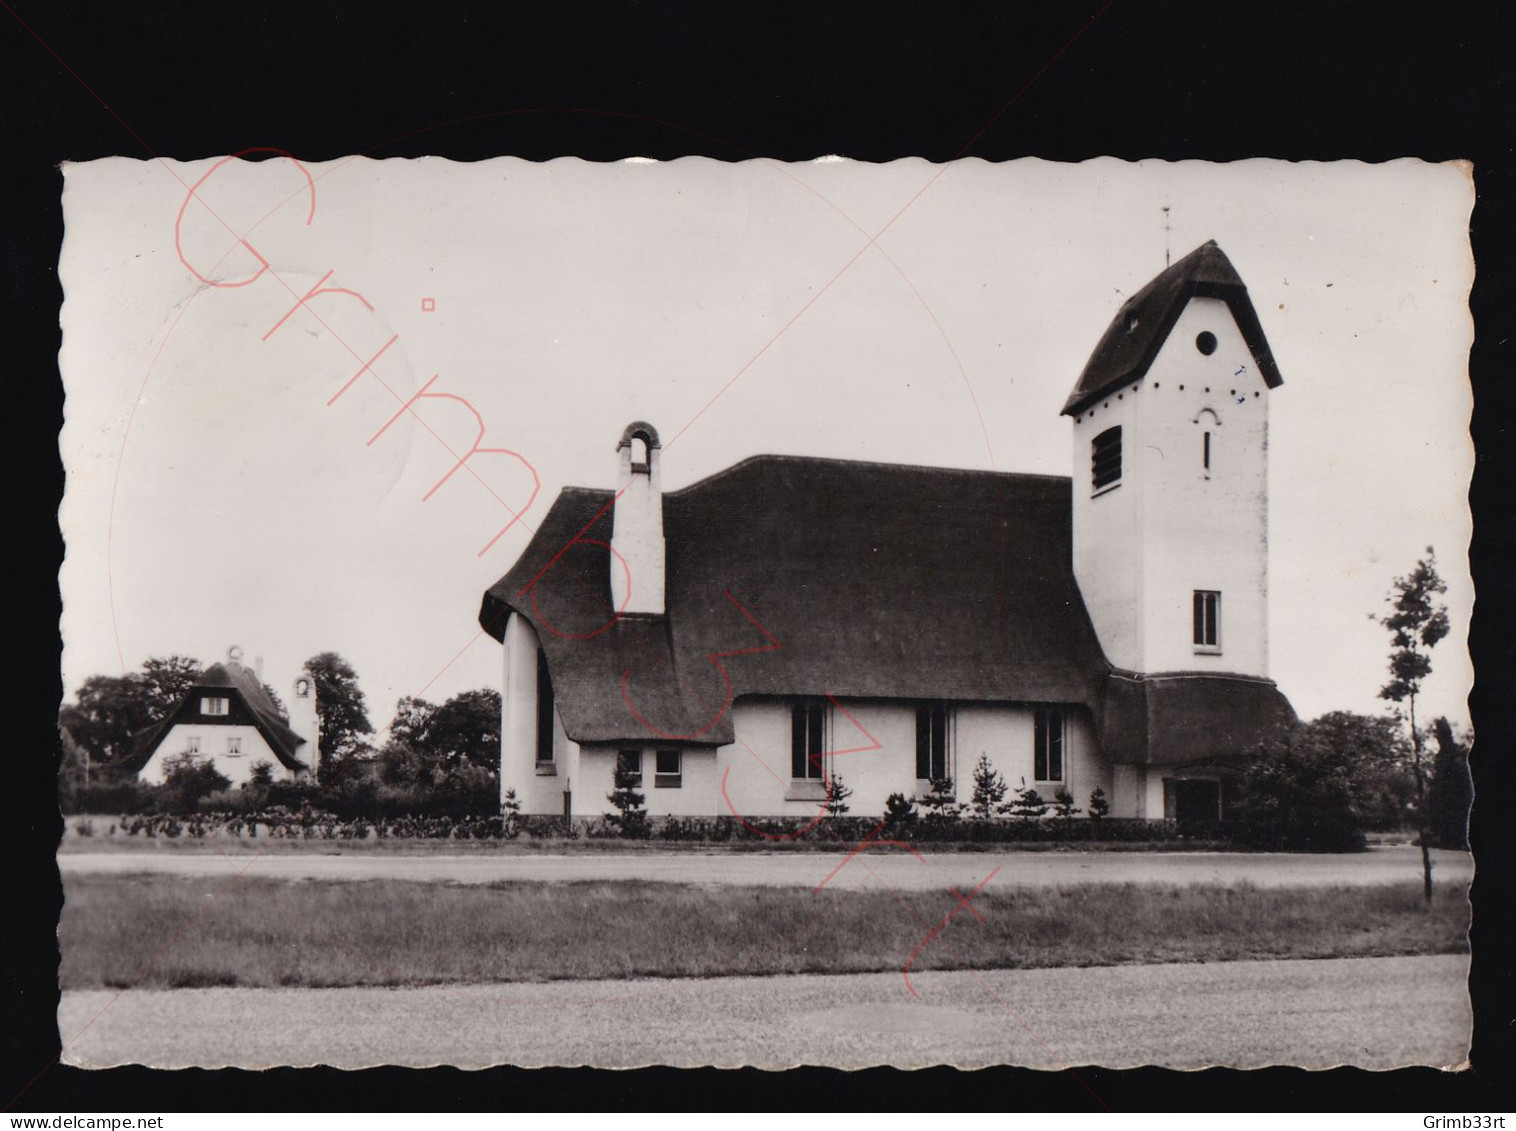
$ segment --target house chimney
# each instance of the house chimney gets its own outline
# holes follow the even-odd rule
[[[622,613],[660,615],[665,614],[665,552],[661,482],[661,446],[655,427],[638,420],[627,426],[617,447],[619,469],[613,510],[612,555],[610,569],[612,606]]]
[[[263,657],[260,656],[255,658],[254,665],[254,672],[261,684],[263,677],[262,675],[264,662]]]

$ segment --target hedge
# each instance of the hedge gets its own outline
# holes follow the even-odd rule
[[[650,819],[644,839],[665,842],[773,844],[798,843],[821,848],[855,846],[867,840],[918,843],[1210,842],[1227,839],[1224,825],[1178,827],[1173,821],[1132,819],[952,820],[918,820],[881,825],[878,819],[855,817],[826,818],[818,822],[783,818],[744,821],[731,817],[701,818],[667,817]],[[473,815],[461,816],[402,814],[370,819],[362,815],[347,816],[325,809],[276,806],[249,812],[222,811],[198,814],[163,813],[125,814],[110,828],[128,836],[177,838],[215,836],[316,840],[416,839],[502,840],[526,835],[530,839],[620,839],[616,826],[605,818],[570,819],[557,816]],[[93,822],[80,820],[73,827],[82,836],[97,835]]]

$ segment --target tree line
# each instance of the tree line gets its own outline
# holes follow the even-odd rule
[[[471,811],[498,808],[500,694],[492,689],[468,690],[437,704],[419,697],[402,697],[382,743],[376,745],[366,700],[353,665],[336,652],[319,652],[304,664],[315,686],[318,727],[317,750],[301,754],[316,772],[314,781],[299,784],[275,781],[270,767],[255,766],[252,781],[237,791],[208,758],[180,754],[173,757],[166,787],[136,786],[130,754],[142,733],[170,716],[206,668],[197,658],[181,655],[148,658],[138,670],[119,676],[97,675],[87,678],[59,711],[61,793],[65,801],[85,799],[85,791],[137,801],[147,810],[184,812],[218,804],[228,809],[259,808],[268,803],[300,805],[344,798],[358,805],[365,794],[378,809],[428,811],[450,804]],[[280,717],[288,723],[288,710],[272,687],[262,686]]]

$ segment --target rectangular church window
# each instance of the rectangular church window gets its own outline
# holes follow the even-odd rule
[[[821,780],[823,776],[823,762],[825,709],[824,705],[815,703],[802,703],[792,706],[792,778],[798,780]]]
[[[1064,778],[1064,719],[1062,711],[1053,707],[1038,708],[1035,714],[1034,767],[1034,779],[1039,782],[1062,782]]]
[[[916,722],[916,778],[921,781],[949,778],[947,708],[943,703],[918,708]]]
[[[682,784],[682,751],[676,748],[670,749],[658,749],[655,753],[655,775],[654,782],[655,788],[680,788]]]

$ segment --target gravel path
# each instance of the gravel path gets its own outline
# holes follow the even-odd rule
[[[327,1064],[348,1069],[383,1064],[636,1067],[652,1064],[779,1068],[805,1063],[848,1067],[1013,1064],[1035,1067],[1164,1065],[1172,1067],[1293,1065],[1386,1068],[1411,1064],[1452,1065],[1465,1059],[1472,1023],[1463,955],[979,972],[929,972],[913,976],[917,1000],[898,974],[575,982],[400,989],[92,991],[64,994],[58,1015],[67,1063],[93,1068],[140,1062],[164,1068]],[[1071,1102],[1094,1102],[1071,1078]]]
[[[703,884],[815,886],[847,860],[841,853],[592,853],[565,855],[405,855],[373,852],[342,854],[312,848],[311,853],[234,854],[171,852],[64,853],[57,857],[62,874],[122,874],[152,872],[202,877],[245,875],[279,879],[355,880],[389,878],[436,882],[481,883],[501,881],[648,880]],[[1000,866],[989,887],[1060,886],[1087,882],[1252,883],[1262,886],[1419,883],[1421,866],[1418,849],[1393,845],[1358,854],[1333,855],[1149,852],[1038,852],[926,853],[920,859],[898,849],[871,853],[846,863],[829,882],[837,887],[859,887],[879,880],[898,890],[933,890],[982,878]],[[1467,884],[1473,875],[1472,860],[1465,852],[1435,852],[1434,879]]]

